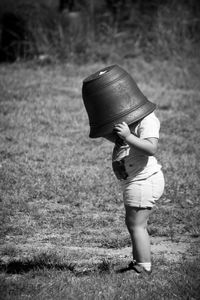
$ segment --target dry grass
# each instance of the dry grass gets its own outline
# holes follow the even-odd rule
[[[197,299],[198,291],[197,273],[199,269],[198,248],[200,220],[199,193],[199,148],[198,135],[200,124],[198,112],[199,108],[198,66],[191,62],[183,68],[170,63],[154,61],[151,65],[140,59],[123,62],[123,66],[132,73],[141,88],[148,97],[159,105],[158,115],[162,125],[158,157],[162,164],[166,179],[166,190],[158,206],[151,218],[149,226],[152,237],[154,251],[153,256],[155,271],[148,280],[135,277],[132,273],[121,275],[115,273],[115,269],[121,266],[130,259],[130,254],[125,256],[124,247],[130,246],[129,236],[124,224],[124,210],[120,191],[111,169],[111,156],[112,146],[109,142],[101,140],[88,140],[88,121],[81,97],[82,78],[103,66],[102,64],[79,66],[67,64],[42,67],[31,63],[27,64],[1,65],[0,74],[0,140],[1,228],[1,281],[5,299],[64,299],[134,299],[159,299]],[[170,264],[166,256],[168,244],[172,255],[176,245],[183,246],[184,252],[176,252],[178,260]],[[164,240],[170,241],[161,253],[157,250]],[[120,250],[121,256],[113,252],[108,256],[110,250]],[[91,247],[97,249],[96,253],[89,251]],[[161,239],[159,243],[155,243],[157,236]]]

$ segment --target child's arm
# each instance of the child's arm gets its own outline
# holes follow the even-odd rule
[[[157,150],[158,144],[158,138],[154,138],[154,137],[149,138],[141,139],[132,134],[128,126],[124,121],[123,123],[122,123],[115,125],[114,132],[115,130],[117,134],[131,146],[135,147],[141,150],[147,155],[151,156],[155,154]]]

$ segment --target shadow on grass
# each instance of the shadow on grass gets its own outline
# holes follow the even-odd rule
[[[15,260],[8,263],[0,263],[0,271],[9,274],[18,274],[27,273],[31,271],[32,270],[47,269],[66,270],[70,270],[68,271],[74,272],[75,268],[75,265],[73,264],[67,264],[49,263],[41,262],[43,263],[35,262],[30,260],[24,261],[15,261]]]
[[[105,273],[110,273],[112,269],[111,263],[107,260],[103,260],[97,264],[90,266],[79,266],[75,263],[65,263],[59,262],[57,257],[45,255],[42,254],[41,256],[35,257],[31,259],[19,260],[13,260],[8,263],[7,263],[0,261],[0,272],[3,272],[9,274],[22,274],[27,273],[31,271],[44,270],[51,270],[70,271],[74,275],[78,277],[79,276],[88,276],[93,273],[93,274],[96,273],[100,274]]]
[[[60,270],[68,270],[72,272],[74,272],[75,268],[75,263],[66,263],[62,261],[60,257],[58,257],[56,253],[38,253],[40,254],[34,256],[30,258],[22,258],[21,260],[13,259],[12,261],[8,262],[7,263],[0,260],[0,271],[9,274],[18,274],[27,273],[33,270],[49,269]]]
[[[124,273],[128,271],[130,271],[133,269],[131,267],[127,266],[128,267],[123,267],[119,269],[115,270],[117,271],[115,272],[119,274]]]

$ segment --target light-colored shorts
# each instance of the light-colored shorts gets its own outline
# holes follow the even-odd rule
[[[145,179],[134,181],[124,187],[123,194],[124,204],[125,206],[138,207],[152,207],[154,206],[156,201],[162,196],[164,189],[165,182],[164,181],[164,177],[162,171],[160,171],[156,173]]]

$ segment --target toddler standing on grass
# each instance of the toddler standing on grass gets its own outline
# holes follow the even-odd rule
[[[104,137],[115,143],[113,151],[112,162],[114,173],[119,180],[122,188],[125,210],[126,214],[125,219],[126,225],[131,237],[132,245],[133,261],[129,264],[129,268],[134,270],[138,273],[151,272],[151,256],[149,235],[147,229],[147,221],[157,200],[161,197],[164,189],[164,178],[161,170],[161,166],[153,155],[157,152],[160,124],[160,122],[153,112],[142,119],[128,126],[125,122],[115,125],[113,134],[110,134]]]
[[[149,101],[142,93],[130,75],[124,70],[117,65],[113,65],[93,74],[84,80],[82,92],[84,102],[90,121],[90,138],[104,137],[115,144],[112,157],[112,164],[115,175],[119,179],[123,193],[124,204],[125,208],[125,220],[131,238],[132,244],[133,261],[130,263],[128,268],[134,270],[138,273],[151,272],[151,256],[149,235],[147,229],[147,224],[149,217],[156,202],[161,196],[164,190],[164,179],[161,167],[154,156],[157,150],[159,135],[160,123],[154,112],[156,105]]]

